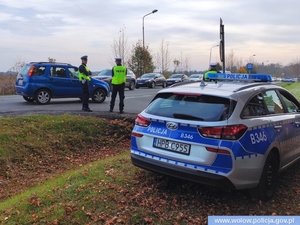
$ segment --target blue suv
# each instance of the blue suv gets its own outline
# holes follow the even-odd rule
[[[81,83],[78,78],[78,67],[72,65],[67,63],[45,62],[30,62],[24,66],[18,75],[16,80],[15,87],[16,94],[22,95],[25,100],[29,102],[36,102],[40,104],[46,104],[50,102],[51,98],[82,98],[82,88]],[[106,97],[109,97],[110,91],[109,85],[105,82],[95,79],[92,76],[89,87],[90,97],[94,102],[101,103],[105,101]]]

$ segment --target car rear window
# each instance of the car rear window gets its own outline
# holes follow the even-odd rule
[[[226,120],[230,115],[230,99],[222,97],[213,96],[205,95],[190,95],[170,93],[160,93],[156,95],[156,96],[146,109],[145,111],[150,114],[160,116],[172,118],[184,119],[188,120],[209,121],[219,121]]]
[[[39,76],[44,75],[46,68],[45,66],[35,66],[31,64],[28,64],[24,66],[21,70],[17,77],[18,78],[24,77],[27,76]]]

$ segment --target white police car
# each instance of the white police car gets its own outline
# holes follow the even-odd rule
[[[223,188],[238,189],[250,189],[253,196],[262,200],[268,200],[274,195],[277,181],[277,174],[300,158],[300,105],[297,99],[289,92],[280,86],[271,83],[271,76],[263,74],[209,74],[207,77],[211,82],[196,82],[179,84],[159,91],[146,109],[137,116],[132,133],[131,144],[131,160],[134,165],[155,172]],[[223,80],[236,80],[231,83]],[[246,80],[254,82],[241,82]]]

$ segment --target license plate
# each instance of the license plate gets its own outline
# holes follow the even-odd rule
[[[179,142],[162,139],[158,138],[154,138],[153,144],[153,148],[154,147],[158,148],[175,152],[187,155],[191,154],[190,153],[191,144],[187,144]]]
[[[23,80],[18,80],[18,85],[23,85]]]

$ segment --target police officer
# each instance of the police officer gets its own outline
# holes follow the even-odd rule
[[[207,74],[215,74],[220,72],[217,70],[217,63],[211,63],[210,65],[210,69],[204,74],[203,79],[205,82],[207,79],[206,80]]]
[[[88,55],[87,57],[86,55],[81,57],[82,63],[79,67],[79,72],[78,77],[79,75],[79,80],[82,84],[83,93],[82,102],[82,109],[83,111],[92,112],[92,111],[89,107],[88,103],[89,99],[89,81],[91,80],[90,75],[92,74],[88,67],[87,66],[87,61]]]
[[[111,80],[112,88],[112,92],[110,106],[110,112],[113,112],[114,107],[115,103],[115,98],[116,100],[117,93],[119,93],[119,111],[120,113],[124,113],[124,103],[125,93],[124,95],[126,79],[127,72],[127,68],[121,64],[121,58],[116,58],[115,60],[116,64],[117,65],[112,68],[112,82]]]

